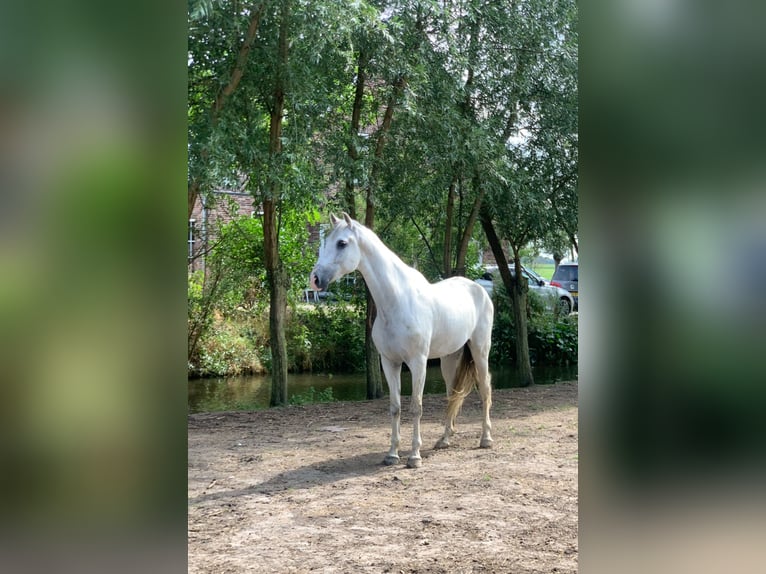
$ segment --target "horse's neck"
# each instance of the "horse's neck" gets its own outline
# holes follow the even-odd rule
[[[401,298],[401,295],[413,286],[413,281],[427,283],[427,281],[419,272],[408,266],[392,251],[369,229],[363,229],[363,239],[360,245],[363,255],[359,266],[359,270],[363,276],[378,309],[383,312],[394,307]]]

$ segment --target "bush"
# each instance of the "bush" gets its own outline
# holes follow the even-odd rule
[[[364,307],[351,305],[339,304],[325,305],[321,304],[314,306],[299,306],[292,312],[287,334],[288,342],[288,355],[292,362],[291,368],[295,371],[346,372],[361,371],[365,369],[365,314]]]
[[[217,317],[211,326],[200,339],[196,351],[189,361],[190,374],[197,376],[226,376],[243,374],[258,373],[263,371],[262,363],[258,355],[258,348],[244,330],[242,325]]]
[[[531,364],[552,365],[577,365],[578,349],[578,323],[576,315],[561,317],[546,310],[544,303],[536,293],[530,291],[527,296],[528,338]],[[516,361],[516,335],[510,299],[504,289],[500,288],[494,290],[493,302],[495,306],[495,312],[490,360],[493,364],[512,363]]]
[[[565,366],[577,364],[578,358],[578,324],[577,315],[572,315],[558,319],[551,314],[536,318],[529,324],[529,337],[530,359],[533,364],[540,364]]]
[[[288,309],[286,332],[290,372],[356,372],[365,370],[365,312],[363,306],[341,304],[298,305]],[[189,358],[189,375],[199,377],[232,375],[267,372],[270,368],[269,321],[267,308],[266,309],[238,310],[225,314],[216,310],[212,312],[210,324],[201,336],[194,352]]]

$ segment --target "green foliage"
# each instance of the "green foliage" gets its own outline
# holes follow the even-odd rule
[[[510,309],[496,309],[495,316],[495,320],[493,325],[492,344],[490,355],[490,363],[495,364],[500,364],[511,363],[515,361],[515,334],[513,320]]]
[[[265,289],[265,272],[263,262],[263,228],[260,220],[251,217],[241,216],[222,226],[219,230],[215,245],[207,259],[207,264],[219,268],[221,276],[220,294],[217,301],[217,309],[228,315],[238,308],[251,309],[264,307],[264,303],[268,301]]]
[[[225,376],[260,372],[262,369],[257,347],[253,343],[251,338],[237,323],[216,321],[213,325],[203,336],[198,345],[198,352],[191,360],[190,366],[195,374],[199,376]]]
[[[445,257],[454,261],[462,232],[467,228],[472,207],[481,198],[493,216],[504,239],[520,247],[570,244],[577,232],[577,4],[572,0],[524,0],[510,9],[503,3],[471,0],[445,3],[390,0],[351,2],[291,0],[285,13],[273,2],[246,4],[229,0],[192,0],[189,5],[189,181],[204,194],[216,188],[248,190],[258,205],[273,190],[278,190],[279,256],[290,282],[288,296],[291,305],[286,333],[293,370],[358,370],[364,367],[364,322],[359,293],[352,293],[354,306],[297,306],[316,253],[307,243],[306,224],[344,204],[345,182],[352,182],[357,205],[364,205],[366,191],[376,210],[376,229],[395,252],[433,281],[444,275]],[[263,230],[259,219],[241,218],[223,227],[208,261],[208,278],[192,277],[188,285],[190,342],[206,342],[206,370],[214,371],[235,354],[235,336],[212,325],[215,311],[221,320],[249,325],[243,333],[268,367],[267,292],[263,260]],[[534,300],[530,299],[530,342],[538,361],[570,361],[573,346],[565,327],[536,320]],[[277,78],[284,79],[285,103],[279,153],[269,153],[269,122]],[[494,355],[511,359],[513,344],[510,310],[498,308]],[[367,78],[361,113],[361,135],[350,129],[351,106],[360,62]],[[262,5],[257,31],[235,90],[222,94],[235,74],[248,28]],[[466,257],[466,276],[476,277],[483,236],[476,225]],[[286,15],[289,50],[287,65],[279,63],[277,45],[282,17]],[[380,133],[381,118],[389,103],[395,111],[389,134]],[[445,207],[451,185],[455,195],[453,220],[449,225]],[[445,236],[452,231],[451,250]]]
[[[336,400],[333,395],[333,390],[331,386],[321,391],[317,392],[315,388],[312,386],[304,393],[294,394],[290,396],[289,405],[301,405],[317,403],[335,402]]]
[[[212,323],[218,289],[218,276],[214,277],[212,281],[206,283],[204,272],[198,271],[189,274],[187,284],[187,356],[191,371],[195,369],[194,365],[199,363],[199,347],[200,341],[208,331]]]
[[[269,298],[263,261],[263,230],[261,219],[241,216],[220,227],[215,234],[215,242],[206,260],[208,275],[199,270],[189,275],[188,294],[189,361],[199,373],[220,373],[227,361],[237,353],[223,351],[232,348],[232,342],[221,340],[203,358],[196,346],[203,340],[209,344],[221,334],[210,333],[214,314],[234,322],[253,322],[251,317],[266,316]],[[300,278],[291,282],[288,296],[294,302],[300,300],[312,263],[312,257],[307,255],[308,250],[306,226],[312,214],[289,213],[284,216],[280,231],[284,264],[289,277]],[[259,350],[260,360],[265,366],[269,366],[269,356],[266,350],[269,337],[251,325],[248,329],[250,333],[262,333],[252,341]],[[250,356],[232,361],[234,365],[250,361]]]
[[[354,372],[363,371],[365,367],[364,332],[364,306],[338,303],[293,306],[287,318],[286,334],[290,372]],[[199,341],[198,349],[189,360],[190,376],[219,376],[268,371],[271,365],[270,356],[268,310],[252,313],[239,311],[225,317],[218,313]]]
[[[533,363],[549,365],[571,365],[577,363],[578,349],[578,315],[572,315],[557,319],[551,314],[536,317],[529,325],[529,345],[531,359]]]
[[[544,301],[535,293],[531,291],[527,293],[528,301],[528,339],[530,351],[530,360],[532,364],[549,365],[571,365],[578,363],[578,326],[577,315],[558,317],[546,309]],[[512,363],[516,362],[516,333],[510,299],[503,288],[493,290],[493,300],[495,311],[490,359],[493,364]]]
[[[265,266],[263,260],[263,227],[261,219],[247,216],[240,216],[223,226],[208,261],[222,267],[224,277],[220,299],[221,310],[230,311],[237,307],[252,309],[258,305],[262,308],[269,299],[265,287],[266,279]],[[294,210],[285,210],[281,218],[280,235],[280,254],[288,277],[297,279],[290,282],[289,289],[289,297],[295,301],[300,300],[307,283],[307,278],[313,265],[313,256],[308,241],[307,225],[315,221],[318,214],[313,210],[306,212],[298,212]]]
[[[297,307],[293,312],[287,334],[288,344],[288,354],[291,360],[293,371],[343,372],[363,371],[365,367],[365,334],[364,330],[365,318],[364,307],[337,303]]]
[[[204,275],[202,271],[196,271],[189,274],[187,284],[187,297],[189,318],[200,313],[204,297]]]

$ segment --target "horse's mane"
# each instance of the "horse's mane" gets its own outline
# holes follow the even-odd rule
[[[374,231],[355,220],[352,229],[356,229],[364,237],[365,241],[372,242],[377,250],[389,256],[390,261],[398,268],[409,275],[416,275],[421,278],[427,283],[429,282],[422,273],[413,267],[404,262],[397,254],[386,245]]]

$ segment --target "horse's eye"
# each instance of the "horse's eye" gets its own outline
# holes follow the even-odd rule
[[[338,249],[342,249],[346,247],[348,244],[349,243],[345,240],[338,240],[337,244],[336,244]]]

